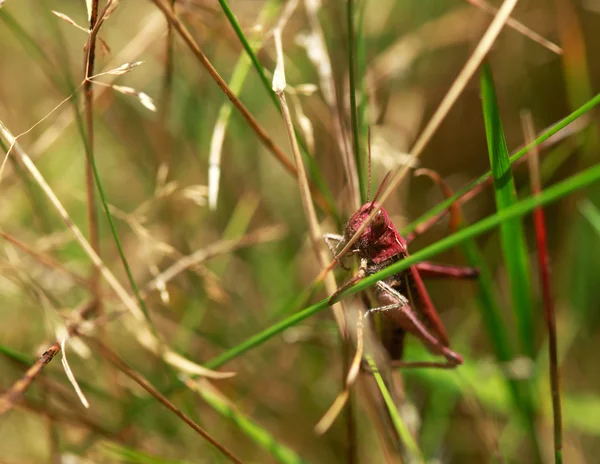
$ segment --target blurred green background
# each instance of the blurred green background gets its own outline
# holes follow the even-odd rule
[[[251,237],[234,250],[221,251],[175,276],[162,291],[146,290],[148,311],[158,332],[171,349],[202,365],[282,319],[327,296],[323,289],[304,295],[320,270],[310,243],[297,181],[280,165],[234,108],[228,121],[221,152],[221,177],[216,210],[208,207],[208,171],[211,143],[226,97],[152,1],[122,1],[100,29],[94,74],[138,61],[144,62],[126,75],[104,74],[94,86],[94,155],[119,238],[139,288],[184,257],[220,241]],[[466,265],[477,252],[486,269],[488,282],[433,281],[427,287],[450,334],[452,347],[465,357],[465,365],[451,371],[420,369],[403,372],[394,378],[405,396],[399,413],[415,435],[423,459],[432,462],[552,462],[553,452],[547,338],[532,219],[528,214],[521,219],[530,269],[533,360],[526,354],[513,307],[511,285],[498,229],[435,257],[436,261]],[[219,368],[237,376],[200,382],[201,394],[181,384],[179,372],[142,347],[129,329],[135,320],[127,313],[93,331],[97,337],[244,462],[397,462],[402,459],[382,436],[381,403],[371,404],[374,384],[368,374],[361,375],[352,397],[352,419],[343,413],[325,435],[317,436],[312,429],[343,388],[343,346],[330,310],[323,310]],[[17,407],[0,419],[0,462],[225,462],[225,458],[114,366],[83,338],[68,344],[70,366],[92,406],[81,406],[57,358],[44,369]],[[468,1],[409,1],[356,2],[357,73],[361,143],[361,171],[366,178],[366,126],[373,130],[373,187],[400,164],[493,19]],[[0,120],[19,141],[86,238],[89,234],[86,194],[85,108],[82,87],[87,34],[52,13],[54,9],[87,29],[85,1],[6,0],[0,10]],[[0,176],[0,392],[6,392],[57,336],[81,304],[91,299],[89,258],[13,152]],[[554,305],[556,309],[562,394],[565,463],[595,462],[600,452],[600,375],[598,367],[600,186],[592,185],[545,207]],[[521,0],[512,17],[564,49],[560,55],[510,27],[502,31],[489,56],[504,133],[510,154],[525,143],[520,112],[529,110],[539,134],[593,98],[600,90],[600,4],[593,0]],[[353,209],[342,161],[342,150],[351,150],[346,2],[326,1],[314,16],[301,0],[283,31],[288,97],[297,129],[329,195],[335,215],[317,210],[324,231],[338,233]],[[248,72],[238,96],[273,141],[292,160],[284,123],[255,69],[242,57],[246,54],[218,1],[176,1],[176,13],[225,82]],[[419,166],[435,170],[456,191],[490,169],[479,76],[476,72],[420,157]],[[597,165],[600,150],[597,112],[591,110],[542,148],[540,156],[543,188]],[[229,4],[250,44],[254,47],[270,83],[276,58],[271,31],[286,4],[277,1],[239,0]],[[410,175],[385,205],[399,229],[443,201],[441,190],[429,179]],[[101,258],[127,290],[131,291],[107,218],[96,193]],[[482,294],[490,295],[511,351],[510,362],[500,362],[484,315],[490,313]],[[492,187],[464,205],[465,226],[497,211]],[[451,233],[445,218],[411,245],[411,251],[422,249]],[[102,282],[102,313],[91,313],[90,319],[124,309],[108,285]],[[512,169],[519,200],[531,194],[526,162]],[[330,108],[319,65],[330,62],[337,104]],[[151,112],[138,97],[110,87],[114,83],[151,96],[157,109]],[[406,359],[427,357],[418,341],[408,336]],[[326,51],[308,40],[322,30]],[[336,132],[341,119],[348,143],[345,149]],[[517,384],[523,403],[516,402],[510,387]],[[15,244],[14,239],[35,251],[38,259]],[[40,262],[39,255],[53,259],[51,266]]]

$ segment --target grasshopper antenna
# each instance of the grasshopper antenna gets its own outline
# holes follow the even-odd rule
[[[367,146],[368,152],[368,175],[367,196],[367,204],[370,200],[371,184],[371,126],[368,126],[368,148]]]
[[[371,209],[379,197],[383,191],[392,173],[391,171],[388,171],[381,183],[371,202]]]

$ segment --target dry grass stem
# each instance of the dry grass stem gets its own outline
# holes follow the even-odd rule
[[[277,55],[277,63],[273,78],[273,88],[279,100],[282,111],[282,116],[285,124],[297,169],[300,194],[305,215],[308,224],[309,234],[313,249],[316,254],[317,260],[321,267],[326,267],[327,259],[321,230],[315,210],[306,172],[299,149],[298,143],[295,134],[290,111],[285,96],[286,79],[284,65],[284,59],[281,38],[282,29],[287,19],[297,4],[297,0],[291,0],[286,7],[287,15],[283,14],[273,32]],[[345,339],[346,329],[345,319],[341,307],[334,306],[333,310],[336,321],[342,334]],[[333,294],[337,289],[334,277],[330,273],[325,278],[325,286],[328,293]]]
[[[89,408],[89,403],[87,399],[81,389],[68,363],[66,355],[66,342],[69,336],[65,335],[62,339],[60,343],[62,354],[61,362],[64,370],[69,381],[73,387],[78,397],[85,408]]]
[[[26,372],[23,377],[13,384],[11,388],[0,397],[0,418],[13,408],[20,400],[23,394],[29,387],[42,370],[54,357],[60,350],[60,343],[55,343],[41,355],[40,359],[30,368]]]
[[[94,146],[93,103],[93,90],[90,78],[94,71],[97,33],[91,33],[95,30],[98,17],[99,0],[92,0],[89,12],[89,25],[90,33],[84,49],[86,52],[84,62],[84,79],[83,88],[87,144],[84,140],[84,145],[88,161],[85,168],[86,186],[87,213],[90,243],[95,252],[99,255],[100,251],[100,244],[98,220],[95,197],[95,186],[93,170]],[[100,299],[100,275],[99,270],[96,266],[92,266],[90,276],[90,282],[94,298]],[[103,311],[102,306],[99,301],[98,310]],[[63,352],[63,362],[66,363],[66,358]],[[68,373],[66,366],[64,370]]]

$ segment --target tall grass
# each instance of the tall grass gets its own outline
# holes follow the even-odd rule
[[[596,17],[556,0],[556,12],[536,4],[517,7],[508,28],[480,43],[492,19],[489,7],[421,2],[281,2],[91,2],[92,18],[82,3],[7,0],[0,8],[0,58],[5,65],[0,80],[0,149],[7,157],[0,171],[0,295],[0,462],[56,462],[76,457],[95,462],[181,463],[196,462],[396,462],[400,457],[417,462],[593,462],[600,439],[598,376],[593,348],[598,342],[596,310],[598,256],[593,252],[600,224],[596,200],[600,176],[594,82],[598,80],[593,52],[597,37]],[[317,231],[340,233],[347,215],[366,194],[367,125],[375,132],[372,165],[373,185],[392,168],[405,180],[384,204],[402,234],[418,233],[409,257],[359,281],[337,299],[348,307],[364,306],[361,296],[378,281],[428,259],[457,265],[460,259],[480,269],[480,279],[469,284],[430,281],[427,286],[464,364],[452,370],[412,369],[390,372],[371,330],[364,331],[364,367],[351,387],[349,414],[341,414],[322,437],[312,430],[347,383],[349,360],[356,349],[354,319],[328,309],[333,275],[341,282],[350,276],[341,268],[328,274]],[[541,229],[529,216],[544,207],[550,281],[540,288],[534,241]],[[420,166],[436,171],[455,194],[412,176],[399,161],[415,144]],[[547,356],[548,337],[544,315],[549,293],[556,311],[556,359]],[[524,157],[534,145],[539,148],[541,188],[530,189]],[[212,139],[219,138],[219,194],[208,203],[209,164],[214,162]],[[404,354],[406,361],[438,360],[408,334]],[[276,95],[270,86],[277,61],[285,64],[286,90]],[[539,135],[523,137],[519,113],[531,109]],[[547,372],[562,372],[560,415]],[[281,36],[282,54],[277,58],[273,30],[291,12]],[[557,418],[562,420],[562,450],[554,449],[551,438]],[[86,410],[72,387],[76,382],[91,403]],[[562,49],[543,40],[528,28],[550,40],[559,38]],[[446,211],[454,204],[449,231]],[[69,361],[58,362],[66,345]],[[489,65],[476,66],[486,54]]]

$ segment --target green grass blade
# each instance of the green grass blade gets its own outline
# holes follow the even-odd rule
[[[600,180],[600,163],[584,171],[546,189],[539,195],[530,196],[507,208],[485,218],[474,224],[451,235],[372,275],[367,277],[341,294],[340,298],[356,293],[367,288],[380,280],[407,269],[412,265],[432,257],[493,229],[505,221],[525,215],[536,207],[553,202],[575,191]],[[213,369],[217,368],[234,358],[263,343],[288,328],[328,307],[328,297],[256,334],[205,364],[206,367]]]
[[[521,351],[532,360],[535,356],[534,335],[533,304],[531,273],[524,233],[519,217],[503,222],[500,226],[500,239],[511,295],[511,299]],[[508,150],[500,117],[492,74],[489,65],[484,64],[481,74],[481,87],[483,111],[490,162],[497,210],[501,212],[517,203],[516,191],[511,169]],[[532,397],[531,382],[509,382],[517,403],[517,414],[521,416],[527,429],[535,451],[537,462],[542,462],[540,447],[535,424],[535,405]]]
[[[373,373],[373,376],[382,394],[385,403],[395,428],[401,440],[409,451],[412,456],[420,462],[424,462],[423,455],[420,449],[411,434],[407,426],[401,418],[391,395],[387,388],[383,379],[372,357],[367,354],[366,359]]]
[[[519,217],[505,221],[500,227],[501,244],[509,282],[512,302],[521,348],[526,355],[531,358],[535,357],[533,310],[531,288],[530,267],[523,229]],[[492,74],[489,65],[484,65],[481,74],[481,86],[483,109],[487,141],[497,209],[501,211],[515,204],[517,200],[514,181],[511,170],[507,145],[504,135],[497,102]]]

